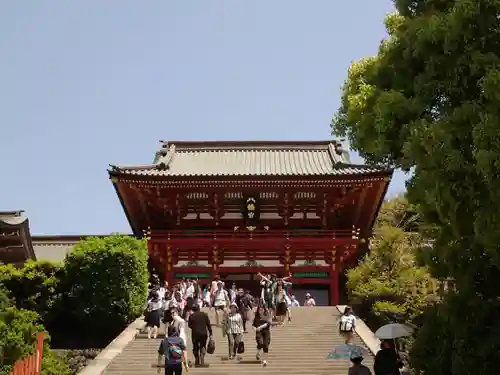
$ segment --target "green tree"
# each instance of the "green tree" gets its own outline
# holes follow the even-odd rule
[[[136,239],[130,236],[115,235],[107,237],[93,237],[79,243],[66,258],[64,267],[66,275],[64,281],[67,292],[60,305],[63,310],[67,312],[66,328],[71,331],[79,329],[77,337],[87,333],[88,337],[103,338],[114,338],[125,326],[142,313],[147,296],[148,274],[147,268],[148,254],[145,240]]]
[[[409,235],[400,228],[385,226],[379,229],[373,241],[374,245],[361,263],[356,267],[347,271],[347,284],[352,304],[366,314],[373,328],[379,325],[394,321],[407,322],[419,317],[425,307],[432,301],[436,284],[426,267],[421,267],[416,263],[415,250],[418,245],[413,237]],[[372,319],[373,315],[379,319]]]
[[[356,267],[347,271],[347,285],[351,302],[356,309],[368,322],[372,328],[393,321],[415,321],[422,313],[425,307],[435,300],[435,291],[437,287],[437,281],[432,278],[427,267],[418,266],[416,254],[423,241],[426,241],[419,232],[417,215],[404,196],[399,196],[385,202],[382,206],[374,228],[374,236],[371,240],[371,249],[360,264]]]
[[[375,229],[387,226],[398,228],[406,232],[421,232],[422,224],[417,208],[409,203],[405,195],[399,195],[383,202],[383,204],[375,222]]]
[[[14,300],[17,308],[29,310],[37,312],[40,316],[44,325],[49,324],[58,318],[52,314],[53,308],[60,296],[59,284],[63,274],[62,264],[43,261],[34,261],[30,260],[21,267],[17,267],[11,264],[0,266],[0,282]]]
[[[498,310],[500,271],[500,193],[500,133],[498,129],[500,122],[500,24],[498,20],[500,0],[396,0],[395,4],[398,12],[387,17],[386,22],[389,38],[381,43],[378,55],[356,62],[350,67],[342,95],[341,106],[333,121],[334,134],[348,137],[351,145],[367,162],[392,166],[413,172],[408,187],[408,197],[411,203],[418,205],[423,221],[436,224],[436,241],[423,253],[435,276],[455,278],[458,293],[448,297],[430,314],[445,327],[440,330],[448,335],[446,340],[431,339],[423,333],[417,339],[412,359],[417,371],[423,371],[426,375],[443,374],[486,374],[500,366],[500,359],[498,355],[500,323],[495,317]],[[426,347],[430,353],[444,356],[439,360],[431,360],[420,347]],[[468,305],[478,310],[471,315]],[[452,314],[447,320],[443,311]],[[475,320],[480,316],[486,320]]]

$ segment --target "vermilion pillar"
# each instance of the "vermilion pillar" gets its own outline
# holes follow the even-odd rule
[[[333,263],[331,268],[329,278],[330,276],[330,305],[338,305],[339,301],[339,276],[337,268],[335,263]]]
[[[165,254],[163,254],[164,263],[165,281],[167,281],[170,287],[173,285],[174,281],[174,273],[172,265],[173,261],[172,254],[172,249],[170,245],[168,245],[163,247],[165,252]]]
[[[330,305],[338,305],[339,301],[339,270],[340,266],[336,252],[336,246],[333,246],[331,252],[331,268],[329,272],[330,284]]]

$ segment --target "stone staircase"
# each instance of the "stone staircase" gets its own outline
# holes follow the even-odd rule
[[[190,373],[202,375],[250,375],[262,372],[271,375],[285,374],[290,375],[346,375],[350,364],[348,360],[325,359],[334,346],[341,345],[343,341],[337,332],[337,321],[340,312],[334,307],[317,307],[311,308],[300,307],[293,309],[292,322],[278,327],[273,328],[271,344],[267,367],[263,367],[255,358],[256,348],[254,331],[250,329],[244,337],[245,345],[245,351],[240,362],[233,360],[227,360],[228,352],[227,340],[222,337],[221,328],[213,327],[216,344],[216,352],[212,355],[207,355],[205,361],[210,366],[205,368],[189,368]],[[104,372],[105,375],[155,375],[157,370],[151,366],[157,359],[157,352],[161,339],[148,340],[145,334],[141,333],[114,359]],[[371,368],[373,364],[372,356],[364,359],[364,364]],[[354,343],[364,346],[357,336]],[[209,312],[210,319],[214,322],[214,314]],[[192,360],[192,352],[188,350],[188,357]]]

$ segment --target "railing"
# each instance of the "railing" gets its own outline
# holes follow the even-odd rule
[[[350,238],[357,239],[359,236],[359,230],[309,230],[304,230],[300,229],[294,230],[257,230],[251,227],[243,227],[232,230],[193,230],[157,231],[153,231],[147,234],[152,237],[161,237],[170,239],[183,238],[205,238],[222,239],[245,238],[295,238]]]
[[[37,337],[35,352],[27,357],[17,361],[14,365],[12,370],[8,375],[40,375],[43,353],[44,333],[39,333]]]

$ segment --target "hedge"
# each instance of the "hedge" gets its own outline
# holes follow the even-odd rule
[[[145,241],[126,236],[115,235],[108,237],[92,237],[76,245],[74,249],[66,258],[64,264],[64,280],[62,286],[65,291],[58,316],[70,332],[74,333],[76,337],[101,338],[112,339],[129,323],[141,314],[147,295],[148,272],[147,267],[148,253]],[[94,342],[90,347],[99,347],[98,343]],[[71,348],[79,345],[70,345]]]
[[[42,322],[51,335],[54,347],[67,349],[105,346],[129,323],[141,314],[147,295],[148,272],[147,267],[148,253],[145,241],[122,235],[114,235],[102,238],[96,237],[89,238],[77,244],[72,252],[66,258],[64,264],[56,264],[48,262],[27,262],[24,267],[18,268],[8,265],[0,266],[0,282],[11,294],[17,307],[38,313]]]

